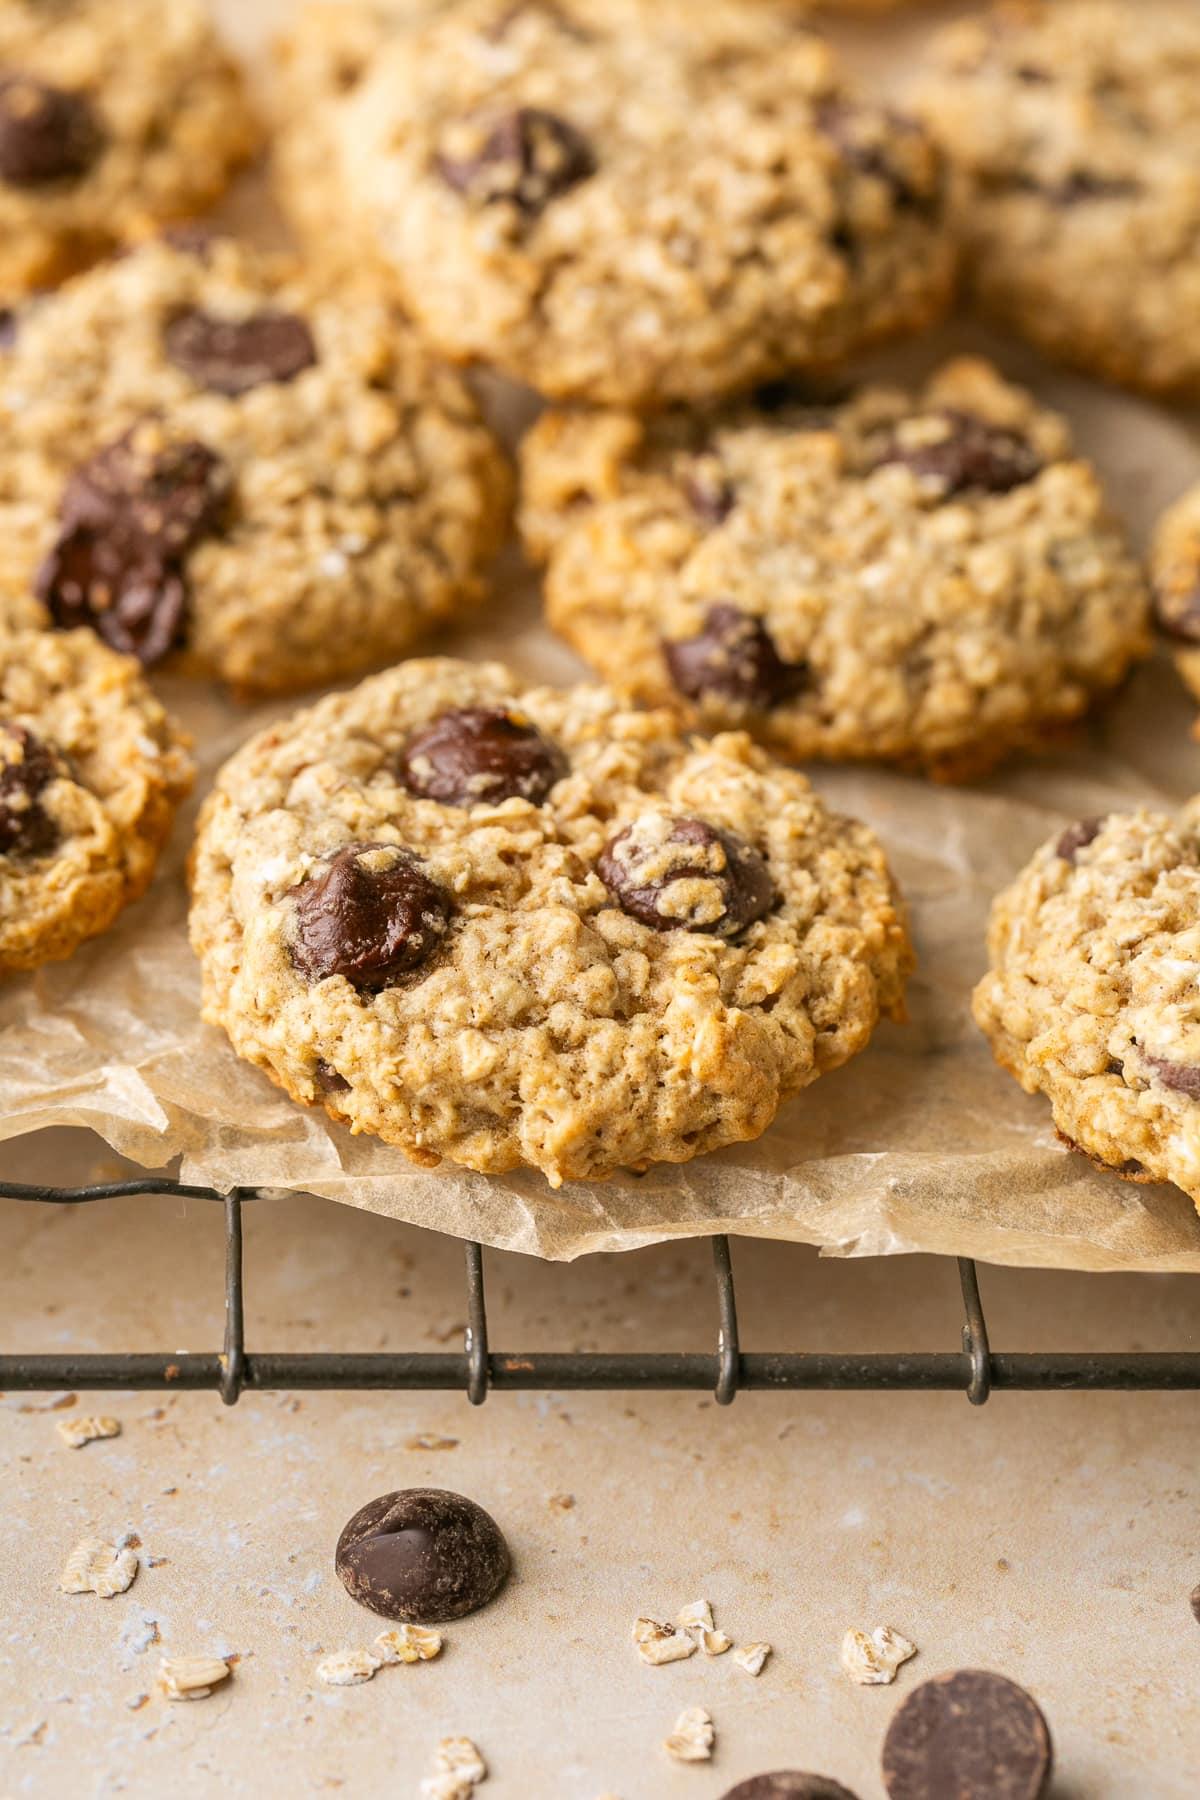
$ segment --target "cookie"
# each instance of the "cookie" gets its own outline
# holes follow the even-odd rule
[[[1150,564],[1156,623],[1170,642],[1177,668],[1191,691],[1200,699],[1200,485],[1186,492],[1162,517],[1154,534]]]
[[[0,470],[0,613],[35,594],[50,621],[61,626],[91,625],[114,647],[154,665],[170,655],[192,673],[213,674],[241,693],[293,690],[389,661],[437,624],[470,610],[483,593],[483,571],[505,533],[510,473],[459,377],[433,363],[389,298],[368,284],[327,293],[307,278],[223,240],[187,237],[147,243],[130,256],[92,271],[20,314],[15,343],[0,355],[0,424],[8,450]]]
[[[202,963],[205,1017],[296,1099],[402,1147],[414,1161],[501,1172],[529,1164],[555,1184],[688,1158],[764,1132],[782,1101],[863,1049],[880,1016],[899,1016],[911,954],[900,905],[880,847],[867,828],[827,811],[801,775],[776,765],[739,733],[706,743],[678,738],[667,713],[630,710],[603,688],[520,691],[507,669],[441,659],[404,663],[253,738],[224,768],[202,815],[193,861],[192,941]]]
[[[0,631],[0,971],[24,970],[69,956],[83,941],[107,929],[124,907],[145,892],[176,809],[192,787],[193,771],[185,741],[150,690],[136,663],[111,651],[90,632]]]
[[[1195,97],[1200,80],[1200,11],[1150,0],[1134,9],[1105,0],[1032,0],[949,28],[937,41],[922,106],[953,163],[952,214],[978,298],[989,312],[1051,354],[1113,380],[1158,393],[1200,397],[1200,337],[1193,326],[1200,304],[1200,113]]]
[[[845,85],[830,48],[778,11],[729,0],[606,0],[462,0],[413,29],[409,10],[383,30],[380,9],[352,9],[353,28],[325,8],[290,39],[291,101],[278,185],[296,224],[324,255],[331,245],[382,258],[429,341],[454,360],[482,359],[554,396],[641,406],[707,398],[790,367],[826,365],[871,341],[925,325],[947,301],[953,262],[942,221],[942,165],[921,125],[862,100]],[[321,85],[323,57],[339,71]]]
[[[0,294],[7,296],[50,285],[110,250],[143,223],[190,217],[219,199],[236,168],[257,148],[258,136],[237,70],[214,33],[207,7],[195,0],[0,0]]]
[[[1046,1094],[1059,1134],[1102,1166],[1130,1179],[1173,1181],[1200,1201],[1200,811],[1195,804],[1178,819],[1148,810],[1080,821],[1057,833],[994,905],[989,934],[990,968],[974,995],[974,1015],[998,1059],[1027,1090]]]
[[[547,412],[524,444],[522,526],[530,554],[545,562],[548,620],[605,678],[644,701],[674,705],[689,726],[743,727],[785,757],[886,760],[948,778],[975,774],[1081,714],[1147,647],[1147,595],[1138,564],[1108,511],[1095,472],[1072,449],[1066,424],[981,362],[961,358],[944,366],[919,393],[872,386],[842,399],[775,385],[746,403],[708,414],[675,414],[647,423],[625,413]]]

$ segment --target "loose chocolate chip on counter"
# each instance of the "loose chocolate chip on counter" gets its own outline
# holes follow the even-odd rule
[[[41,805],[41,794],[52,781],[69,772],[64,759],[22,724],[0,720],[0,855],[37,856],[49,853],[59,841],[59,829]]]
[[[722,1800],[856,1800],[856,1796],[838,1782],[823,1776],[791,1771],[782,1771],[748,1778],[726,1792]]]
[[[454,806],[494,804],[516,796],[539,806],[569,769],[563,753],[526,718],[504,707],[469,707],[450,710],[438,715],[409,738],[401,755],[398,772],[402,783],[412,794]]]
[[[891,1800],[1007,1800],[1037,1800],[1044,1794],[1051,1772],[1052,1750],[1047,1724],[1032,1697],[1008,1678],[985,1671],[965,1670],[940,1675],[914,1689],[894,1715],[884,1743],[882,1762],[883,1781]]]
[[[480,142],[465,153],[444,152],[437,157],[436,166],[445,183],[477,205],[511,203],[528,218],[536,218],[549,203],[594,174],[598,165],[587,138],[570,122],[547,110],[520,106],[487,125],[479,123]]]
[[[413,1623],[430,1624],[460,1618],[487,1605],[503,1585],[510,1571],[510,1555],[504,1536],[491,1516],[473,1501],[445,1490],[418,1488],[384,1494],[359,1510],[342,1529],[335,1552],[336,1572],[352,1598],[385,1617]]]
[[[764,710],[800,693],[810,680],[807,664],[783,661],[766,626],[734,605],[723,601],[708,607],[701,631],[692,638],[663,641],[663,652],[674,687],[686,697],[697,700],[710,696]]]
[[[1169,1059],[1152,1055],[1143,1050],[1143,1058],[1153,1071],[1158,1082],[1164,1087],[1182,1094],[1191,1099],[1200,1099],[1200,1067],[1175,1062]]]
[[[896,426],[873,461],[872,468],[893,464],[905,465],[920,479],[937,487],[943,499],[973,490],[1000,495],[1035,478],[1044,464],[1033,447],[1017,433],[956,409],[947,409],[922,421],[921,431]],[[929,434],[924,427],[929,424],[936,426],[936,435]]]
[[[647,813],[619,832],[604,848],[597,866],[602,880],[614,900],[628,915],[657,930],[683,929],[731,938],[771,911],[777,897],[767,865],[758,852],[735,833],[702,820]]]
[[[0,180],[16,188],[34,188],[77,179],[89,171],[104,147],[104,132],[94,108],[84,94],[61,89],[22,72],[0,73]]]
[[[183,560],[197,540],[218,530],[229,494],[229,475],[221,459],[196,440],[162,446],[153,433],[145,439],[136,427],[80,465],[68,482],[60,508],[61,532],[36,577],[36,590],[60,628],[90,625],[109,645],[150,665],[162,659],[183,637],[188,597]]]
[[[318,361],[315,343],[306,321],[297,315],[268,308],[242,319],[224,319],[194,307],[176,314],[165,326],[163,340],[167,358],[200,386],[228,397],[237,397],[263,384],[289,382]]]
[[[379,992],[427,963],[446,936],[453,908],[449,894],[425,872],[412,853],[395,845],[357,843],[326,857],[316,873],[288,891],[295,902],[295,931],[291,953],[298,968],[313,981],[342,975],[361,993]]]
[[[1056,855],[1065,862],[1074,865],[1079,851],[1092,843],[1102,830],[1105,822],[1104,815],[1084,819],[1066,828],[1058,838],[1055,848]]]

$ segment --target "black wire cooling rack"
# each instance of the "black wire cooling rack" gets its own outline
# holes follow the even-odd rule
[[[0,1390],[213,1389],[231,1406],[245,1390],[462,1390],[472,1404],[482,1404],[492,1390],[710,1390],[723,1406],[746,1390],[938,1390],[963,1392],[973,1405],[983,1405],[995,1390],[1200,1390],[1200,1352],[1004,1353],[991,1351],[975,1262],[957,1259],[965,1313],[961,1350],[927,1353],[744,1352],[740,1346],[736,1297],[729,1238],[711,1237],[715,1289],[716,1349],[685,1353],[503,1352],[489,1346],[482,1244],[465,1243],[466,1325],[462,1352],[255,1352],[246,1348],[242,1236],[243,1206],[261,1197],[254,1189],[226,1193],[155,1176],[73,1189],[0,1182],[0,1199],[74,1205],[132,1196],[178,1197],[216,1202],[225,1209],[225,1340],[219,1353],[0,1353]]]

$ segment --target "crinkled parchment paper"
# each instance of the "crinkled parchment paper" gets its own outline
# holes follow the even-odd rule
[[[866,818],[884,839],[911,904],[920,959],[906,1026],[883,1026],[866,1054],[790,1103],[760,1141],[634,1178],[552,1189],[532,1171],[501,1178],[414,1168],[400,1153],[293,1104],[259,1073],[237,1061],[222,1034],[200,1024],[198,971],[186,943],[183,868],[194,806],[180,823],[154,889],[114,930],[69,960],[0,989],[0,1136],[11,1138],[59,1124],[92,1127],[117,1151],[154,1170],[176,1160],[187,1181],[305,1190],[447,1232],[556,1259],[718,1230],[807,1241],[839,1255],[931,1250],[1000,1262],[1093,1269],[1200,1270],[1200,1217],[1177,1189],[1132,1186],[1100,1173],[1056,1143],[1047,1105],[996,1068],[968,1013],[969,992],[983,969],[987,903],[1044,837],[1066,820],[1142,803],[1172,807],[1200,788],[1200,750],[1188,737],[1194,710],[1163,657],[1140,669],[1113,707],[1051,760],[1018,762],[975,789],[952,790],[884,772],[817,768],[814,781],[833,805]],[[980,346],[1074,417],[1081,445],[1102,467],[1117,503],[1141,536],[1160,508],[1200,473],[1199,423],[1046,369],[1020,347],[962,326],[875,363],[874,372],[920,373],[950,349]],[[582,670],[539,624],[534,586],[513,563],[477,624],[443,646],[473,657],[500,655],[537,680],[570,681]],[[165,696],[196,735],[205,788],[212,771],[247,732],[289,708],[242,711],[190,684],[163,682]]]

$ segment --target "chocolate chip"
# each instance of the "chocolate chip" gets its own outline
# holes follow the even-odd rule
[[[454,806],[492,805],[517,796],[539,806],[569,767],[562,752],[522,716],[504,707],[468,707],[442,712],[408,739],[400,758],[398,774],[410,793]]]
[[[1157,624],[1166,635],[1184,643],[1200,643],[1200,579],[1194,585],[1160,583],[1156,588],[1154,599],[1154,611]]]
[[[698,517],[711,526],[716,526],[724,522],[736,505],[736,491],[731,481],[722,472],[712,458],[695,465],[683,478],[682,487],[689,504]]]
[[[1192,1612],[1198,1623],[1200,1623],[1200,1584],[1192,1590],[1190,1597],[1190,1604]]]
[[[425,872],[409,851],[394,845],[361,843],[351,845],[324,859],[318,872],[288,891],[295,902],[295,930],[291,953],[298,968],[314,982],[337,974],[345,977],[358,992],[372,993],[384,989],[427,962],[445,938],[453,908],[449,894]]]
[[[90,625],[109,645],[150,665],[162,659],[184,636],[188,594],[182,561],[197,541],[219,527],[229,491],[228,473],[221,459],[197,441],[164,445],[144,439],[137,427],[81,465],[69,479],[60,508],[61,531],[36,577],[36,590],[60,628]]]
[[[64,758],[22,724],[0,720],[0,855],[35,856],[46,855],[59,842],[59,828],[41,805],[41,796],[48,784],[70,772]]]
[[[1038,190],[1054,203],[1063,207],[1070,207],[1096,200],[1135,197],[1141,192],[1140,184],[1130,179],[1105,177],[1086,171],[1075,171],[1057,183],[1041,186]]]
[[[628,915],[657,930],[685,929],[730,939],[770,911],[777,897],[767,865],[757,851],[735,833],[697,818],[667,816],[647,813],[615,835],[601,852],[598,871],[611,896]]]
[[[502,1587],[510,1571],[510,1555],[502,1532],[491,1516],[471,1500],[444,1490],[417,1488],[385,1494],[360,1509],[341,1531],[335,1554],[336,1572],[352,1598],[383,1616],[409,1622],[429,1624],[460,1618],[486,1605]]]
[[[1169,1090],[1178,1092],[1191,1099],[1200,1099],[1200,1067],[1176,1062],[1166,1058],[1155,1056],[1143,1050],[1143,1059],[1153,1071],[1159,1083]]]
[[[934,188],[924,191],[914,185],[907,174],[893,161],[891,152],[899,139],[905,136],[924,140],[924,131],[916,120],[900,112],[860,106],[843,99],[829,97],[819,104],[816,113],[817,128],[840,152],[851,168],[885,183],[897,207],[916,210],[928,208],[936,198]]]
[[[587,138],[567,120],[540,108],[522,107],[506,113],[487,127],[480,125],[482,139],[477,148],[465,155],[439,154],[435,164],[446,183],[478,206],[510,202],[527,218],[536,218],[549,203],[595,173],[596,159]]]
[[[35,188],[80,178],[94,164],[104,145],[104,133],[94,107],[84,94],[61,89],[25,73],[8,73],[0,76],[0,180],[16,188]]]
[[[14,309],[7,307],[0,307],[0,349],[9,348],[15,343],[18,333],[18,324],[17,315]]]
[[[314,1066],[313,1078],[316,1085],[325,1093],[336,1093],[348,1091],[350,1084],[336,1069],[323,1058],[318,1058]]]
[[[1105,822],[1105,816],[1097,816],[1084,819],[1066,828],[1059,837],[1055,847],[1056,855],[1065,862],[1074,865],[1079,850],[1091,844],[1102,830]]]
[[[663,641],[663,652],[673,684],[686,697],[697,700],[710,696],[764,710],[800,693],[809,681],[808,665],[783,661],[765,625],[730,603],[721,602],[708,607],[702,630],[693,638]]]
[[[167,359],[200,386],[228,397],[237,397],[264,383],[287,383],[318,362],[315,342],[303,317],[269,308],[241,319],[223,319],[195,307],[177,313],[165,326],[163,340]]]
[[[856,1800],[856,1796],[839,1783],[827,1777],[792,1771],[782,1771],[752,1777],[740,1782],[723,1796],[723,1800]]]
[[[908,467],[920,480],[938,488],[941,499],[974,490],[998,495],[1034,479],[1044,465],[1034,448],[1017,433],[962,411],[948,408],[928,417],[938,428],[936,436],[912,431],[911,421],[893,428],[871,463],[871,469],[894,463]]]
[[[1009,1679],[986,1671],[964,1670],[941,1675],[915,1688],[895,1713],[885,1739],[882,1762],[883,1780],[891,1800],[1028,1800],[1036,1800],[1045,1792],[1053,1757],[1047,1724],[1032,1697]]]

